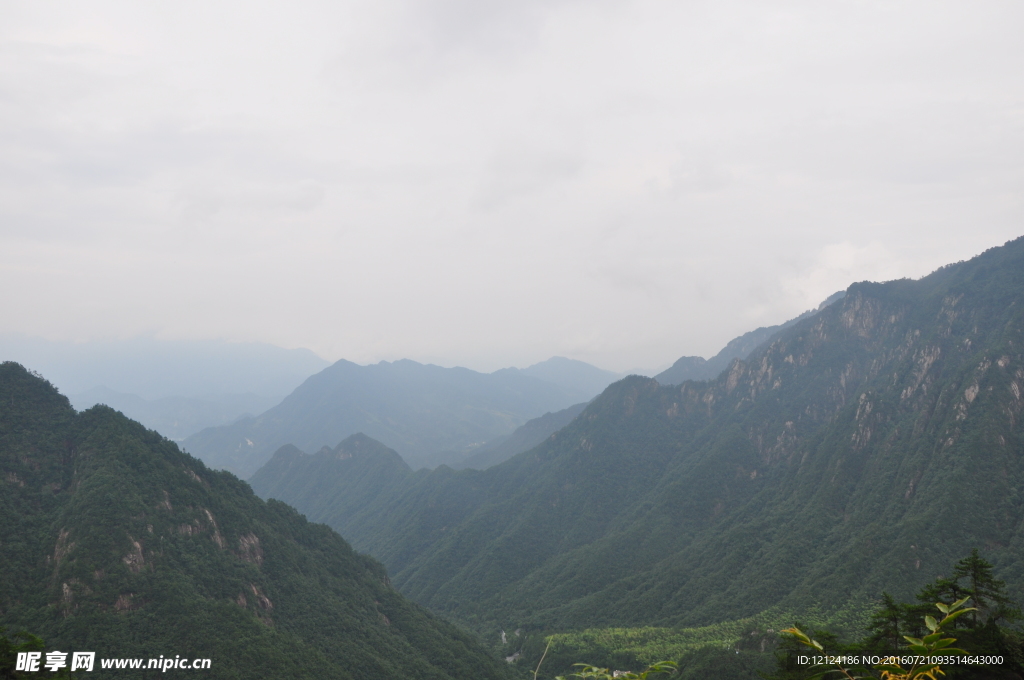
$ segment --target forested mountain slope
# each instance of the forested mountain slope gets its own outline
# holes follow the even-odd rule
[[[181,656],[213,660],[204,678],[505,678],[509,672],[505,663],[486,654],[473,639],[406,600],[391,588],[382,565],[355,552],[326,526],[310,524],[284,503],[262,501],[230,473],[212,471],[166,439],[102,405],[80,414],[49,383],[11,362],[0,364],[0,584],[0,626],[28,630],[45,638],[48,650],[95,651],[98,658]],[[97,661],[95,676],[126,676],[124,671],[102,672]]]
[[[261,498],[281,500],[296,508],[312,521],[326,523],[340,531],[347,531],[347,522],[380,496],[389,492],[407,477],[414,474],[398,453],[362,433],[357,433],[340,442],[333,450],[325,447],[311,456],[291,445],[282,446],[248,481]],[[579,404],[562,411],[551,413],[529,421],[496,445],[480,451],[466,459],[467,467],[478,469],[489,467],[533,447],[566,425],[583,410],[586,404]]]
[[[977,546],[1012,588],[1024,589],[1024,443],[1020,431],[1024,370],[1024,240],[1019,239],[966,262],[945,267],[922,279],[852,285],[843,299],[779,333],[774,340],[711,381],[666,386],[634,376],[612,385],[568,426],[536,448],[484,472],[440,469],[408,476],[336,523],[353,545],[382,559],[403,594],[482,630],[494,627],[700,624],[751,615],[771,607],[838,606],[887,591],[904,598]]]
[[[360,431],[398,451],[412,467],[436,465],[438,455],[451,456],[453,451],[471,452],[472,447],[508,434],[531,418],[567,407],[579,401],[576,395],[548,382],[514,371],[499,371],[488,375],[463,368],[446,368],[405,360],[362,366],[342,360],[309,378],[283,401],[256,418],[246,418],[231,425],[204,430],[186,439],[182,446],[212,467],[226,469],[248,478],[265,463],[278,448],[289,443],[305,451],[316,451],[325,446],[330,446]]]
[[[533,448],[567,425],[585,409],[587,403],[580,403],[557,412],[549,413],[529,421],[515,430],[511,435],[484,446],[463,460],[450,466],[454,469],[470,468],[482,470],[505,461],[517,454]]]
[[[296,508],[312,521],[329,524],[340,532],[348,531],[348,522],[381,495],[386,495],[413,473],[398,453],[362,433],[357,433],[340,442],[334,450],[324,447],[317,454],[308,455],[290,444],[284,446],[248,480],[254,490],[261,498],[281,500]],[[582,412],[586,404],[578,405],[530,420],[510,435],[466,458],[463,466],[451,468],[485,469],[532,448],[566,425]]]
[[[282,446],[274,455],[249,481],[254,491],[263,498],[280,500],[295,507],[312,521],[339,526],[344,519],[353,516],[369,503],[413,473],[398,453],[360,432],[341,441],[333,450],[325,447],[311,456],[290,445]]]

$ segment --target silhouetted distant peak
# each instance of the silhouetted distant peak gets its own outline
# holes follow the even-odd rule
[[[623,376],[616,373],[602,369],[582,361],[559,356],[536,363],[524,369],[503,369],[503,372],[515,372],[551,383],[575,395],[580,400],[587,400],[602,392],[609,384]]]
[[[663,385],[680,384],[687,380],[709,380],[716,377],[736,359],[744,360],[759,347],[763,346],[777,333],[808,317],[812,316],[846,296],[846,291],[838,291],[830,296],[815,309],[806,311],[798,316],[778,325],[758,328],[733,339],[715,356],[707,360],[696,356],[685,356],[676,361],[670,368],[654,376]]]
[[[360,432],[349,436],[340,442],[330,454],[339,459],[374,456],[401,459],[399,454],[379,441]]]
[[[214,466],[227,468],[247,478],[264,464],[280,446],[289,442],[306,451],[318,451],[321,446],[332,446],[359,431],[390,448],[398,451],[416,467],[435,465],[450,451],[465,450],[510,433],[530,419],[582,401],[578,394],[553,383],[515,370],[488,374],[464,368],[449,368],[403,359],[363,366],[343,359],[309,378],[278,405],[264,412],[259,418],[207,429],[188,437],[184,446]]]

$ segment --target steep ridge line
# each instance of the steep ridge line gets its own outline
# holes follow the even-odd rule
[[[1024,359],[1024,240],[1018,239],[966,262],[947,266],[922,279],[851,285],[843,299],[784,330],[745,361],[736,360],[717,379],[665,387],[648,378],[630,377],[612,385],[567,426],[533,450],[482,472],[442,469],[408,475],[335,524],[355,546],[383,560],[403,594],[483,632],[521,627],[579,628],[606,625],[697,625],[750,616],[775,605],[795,610],[874,598],[883,588],[905,598],[973,547],[980,547],[1011,586],[1024,587],[1024,446],[1020,434]]]
[[[148,658],[178,654],[213,660],[206,677],[378,678],[511,678],[507,665],[484,650],[475,639],[398,595],[379,562],[356,552],[327,526],[311,524],[282,502],[264,502],[232,474],[210,470],[201,461],[181,452],[174,443],[102,405],[77,414],[53,386],[15,363],[0,363],[0,564],[0,626],[42,635],[49,650],[95,651],[99,658]]]
[[[478,445],[510,433],[529,419],[579,403],[579,394],[519,371],[508,370],[485,374],[462,368],[446,368],[402,360],[363,366],[342,360],[309,378],[279,404],[255,418],[247,418],[227,426],[207,429],[186,439],[182,446],[212,467],[226,469],[247,478],[257,471],[279,447],[289,443],[305,451],[315,451],[324,446],[332,446],[352,433],[363,432],[400,452],[413,468],[437,465],[439,456],[468,455]]]

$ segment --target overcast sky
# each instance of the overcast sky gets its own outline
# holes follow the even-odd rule
[[[1024,234],[1024,2],[654,2],[487,0],[279,2],[0,2],[0,331],[73,341],[137,337],[268,342],[362,363],[403,358],[489,370],[564,354],[614,370],[665,366],[683,354],[711,355],[740,332],[788,319],[856,280],[916,277]]]

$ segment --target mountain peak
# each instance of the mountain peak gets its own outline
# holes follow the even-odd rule
[[[401,461],[401,456],[395,451],[379,441],[368,436],[362,432],[358,432],[349,436],[340,442],[331,453],[337,459],[348,459],[356,457],[375,457],[392,458]]]
[[[884,590],[907,596],[975,546],[984,546],[1007,583],[1019,590],[1024,580],[1015,548],[1024,538],[1024,504],[1006,501],[1024,487],[1024,446],[1020,430],[1024,408],[1024,239],[916,280],[857,283],[819,311],[763,336],[745,357],[732,356],[712,379],[672,385],[635,375],[615,382],[564,427],[532,449],[474,475],[440,470],[410,476],[377,495],[371,508],[322,518],[389,566],[396,586],[422,603],[484,625],[556,627],[709,624],[781,607],[797,613],[825,604],[854,607]],[[328,508],[334,500],[326,493],[317,502]]]
[[[328,527],[309,523],[282,502],[259,500],[248,486],[229,473],[213,471],[163,437],[103,405],[78,414],[50,383],[9,361],[0,366],[0,496],[5,521],[0,524],[0,563],[18,578],[0,581],[0,626],[26,627],[45,639],[49,649],[90,649],[102,657],[149,657],[166,650],[215,660],[211,677],[417,677],[504,678],[509,670],[463,633],[408,602],[391,587],[382,565],[357,553]],[[274,460],[314,458],[285,446]]]

